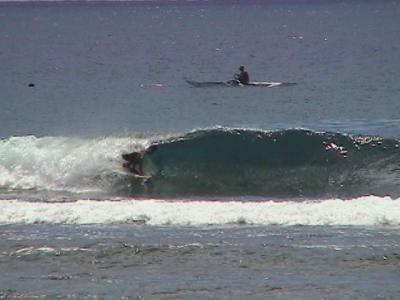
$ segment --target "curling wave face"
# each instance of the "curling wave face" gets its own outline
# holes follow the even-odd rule
[[[400,172],[399,166],[400,160],[399,144],[397,140],[363,136],[352,136],[336,133],[321,133],[305,130],[287,130],[271,132],[254,130],[230,129],[214,129],[197,131],[172,139],[160,141],[155,152],[144,157],[148,165],[148,171],[153,177],[148,190],[157,195],[238,195],[331,197],[336,196],[346,197],[374,194],[395,196],[399,194]]]
[[[85,192],[92,191],[114,196],[153,196],[157,197],[236,196],[342,198],[374,194],[396,197],[400,195],[400,153],[398,140],[364,136],[353,136],[336,133],[317,132],[297,129],[293,130],[267,131],[258,130],[218,128],[199,130],[171,136],[111,137],[93,139],[84,139],[60,137],[47,137],[39,138],[32,136],[7,138],[0,141],[0,191],[14,192],[23,190]],[[122,164],[121,154],[142,150],[150,145],[158,145],[153,153],[145,154],[143,162],[144,172],[152,176],[146,182],[116,171],[115,164]]]

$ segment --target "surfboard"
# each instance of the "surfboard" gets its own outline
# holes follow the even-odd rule
[[[141,175],[133,173],[129,171],[122,166],[120,162],[114,162],[113,165],[113,170],[118,173],[129,176],[139,179],[147,180],[148,179],[152,177],[153,176],[147,175]]]

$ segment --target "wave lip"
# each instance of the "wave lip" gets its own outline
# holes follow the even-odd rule
[[[92,201],[88,200],[60,203],[38,202],[29,202],[17,200],[6,200],[0,201],[0,224],[16,224],[20,223],[31,224],[39,223],[62,224],[136,224],[184,226],[237,225],[245,224],[252,225],[275,225],[292,226],[297,225],[320,226],[400,226],[400,199],[393,200],[388,197],[367,196],[349,200],[332,199],[328,200],[297,202],[290,201],[284,202],[276,202],[272,201],[260,202],[210,201],[182,201],[146,200]]]

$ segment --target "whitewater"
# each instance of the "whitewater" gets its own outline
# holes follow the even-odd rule
[[[113,160],[120,160],[121,153],[134,151],[142,149],[148,140],[137,138],[108,138],[104,137],[89,139],[79,138],[22,136],[4,139],[0,141],[1,157],[0,178],[0,185],[3,189],[14,190],[28,190],[32,189],[43,190],[61,190],[82,192],[96,188],[93,181],[95,176],[99,176],[112,169]]]
[[[324,226],[400,226],[400,199],[393,200],[388,197],[367,196],[346,201],[338,199],[333,199],[321,201],[304,201],[300,202],[286,201],[271,201],[243,202],[226,199],[222,201],[181,201],[177,200],[171,201],[149,199],[141,200],[116,199],[104,201],[78,200],[52,203],[44,202],[30,202],[15,200],[4,200],[0,202],[1,211],[0,224],[141,224],[163,226],[214,226],[237,225],[270,225],[293,226],[299,225]]]

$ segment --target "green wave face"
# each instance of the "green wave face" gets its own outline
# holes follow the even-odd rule
[[[400,154],[397,140],[363,136],[351,136],[335,133],[321,133],[304,130],[287,130],[275,132],[244,130],[213,129],[193,132],[177,138],[155,142],[156,151],[145,155],[144,162],[146,172],[153,176],[145,183],[131,184],[131,193],[174,197],[185,196],[219,196],[246,195],[280,197],[330,197],[334,196],[347,197],[370,194],[395,196],[400,194]]]

